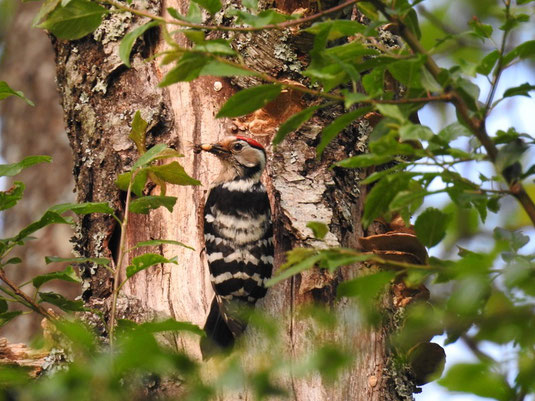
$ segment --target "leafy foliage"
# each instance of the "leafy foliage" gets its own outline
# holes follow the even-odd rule
[[[161,62],[173,65],[159,86],[191,81],[201,76],[253,76],[266,83],[239,91],[225,102],[216,116],[231,118],[249,114],[276,100],[284,90],[303,91],[308,104],[281,124],[272,144],[293,140],[291,133],[302,129],[318,113],[337,103],[340,111],[314,143],[320,159],[334,139],[348,128],[356,129],[363,116],[373,111],[381,116],[369,136],[368,151],[334,163],[334,169],[368,169],[369,176],[358,184],[369,186],[362,221],[365,228],[378,219],[389,221],[399,215],[409,226],[411,221],[422,245],[441,248],[442,260],[432,257],[422,265],[390,260],[386,256],[344,248],[296,248],[287,253],[286,262],[268,284],[272,285],[312,268],[326,269],[330,273],[355,263],[377,266],[337,287],[338,296],[356,301],[359,320],[376,325],[382,321],[376,304],[394,282],[416,290],[424,283],[447,284],[446,296],[437,296],[432,306],[422,302],[408,305],[402,328],[390,339],[401,363],[410,360],[410,349],[437,334],[446,333],[447,342],[465,341],[473,351],[476,362],[453,365],[439,382],[444,388],[499,400],[522,399],[535,392],[534,331],[535,257],[529,249],[531,239],[508,221],[509,229],[495,227],[492,237],[481,233],[480,224],[499,225],[493,215],[513,195],[535,224],[535,208],[522,181],[532,180],[535,166],[527,157],[535,142],[532,136],[510,129],[493,133],[488,130],[489,117],[500,112],[499,105],[517,96],[530,97],[535,88],[532,81],[512,86],[496,99],[501,76],[509,67],[534,60],[535,40],[513,43],[514,36],[523,37],[532,21],[531,0],[492,2],[492,7],[476,8],[478,17],[466,18],[466,30],[461,33],[430,21],[422,23],[415,7],[421,2],[372,0],[354,4],[371,22],[364,24],[325,11],[302,20],[273,9],[260,9],[257,0],[243,0],[239,8],[213,0],[192,0],[186,16],[169,7],[170,21],[157,16],[124,36],[119,49],[120,60],[129,68],[135,41],[148,30],[158,25],[168,46]],[[285,365],[270,359],[254,371],[231,356],[223,362],[215,385],[205,383],[199,373],[203,366],[188,356],[162,347],[152,334],[170,331],[183,335],[202,335],[202,330],[186,322],[165,321],[139,324],[119,320],[116,337],[113,311],[108,329],[110,341],[118,343],[114,353],[102,352],[92,331],[77,322],[57,321],[57,327],[80,354],[66,370],[17,391],[55,400],[67,393],[68,383],[78,383],[69,400],[89,393],[93,382],[102,383],[103,399],[131,399],[150,375],[179,375],[187,385],[186,398],[207,400],[226,387],[248,386],[258,399],[286,395],[273,378]],[[148,213],[162,206],[172,211],[177,198],[166,196],[166,185],[199,185],[176,160],[160,165],[161,160],[178,159],[182,155],[162,143],[147,149],[145,139],[148,123],[136,112],[130,135],[140,155],[129,170],[117,176],[117,186],[128,194],[122,218],[106,203],[56,205],[17,235],[0,241],[1,270],[18,262],[17,258],[6,259],[9,252],[31,238],[32,234],[50,224],[71,224],[73,219],[63,214],[101,213],[115,218],[125,231],[129,213]],[[233,34],[228,40],[206,32],[238,29],[252,35],[267,29],[288,27],[312,39],[302,72],[293,72],[299,86],[243,64]],[[147,18],[147,14],[112,0],[46,0],[35,21],[60,39],[78,39],[92,32],[110,12],[127,11]],[[324,380],[332,382],[354,358],[336,344],[323,344],[299,366],[292,366],[292,375],[319,372]],[[444,102],[454,106],[458,120],[436,131],[417,122],[418,109],[433,102]],[[143,270],[162,263],[177,263],[176,258],[148,252],[126,262],[128,252],[121,244],[118,266],[126,265],[126,280]],[[0,326],[21,314],[8,308],[9,300],[39,312],[39,305],[2,286],[6,299],[0,298]],[[480,351],[482,342],[513,346],[514,371],[506,375],[507,365]],[[119,269],[103,258],[48,258],[45,262],[95,263],[114,272],[113,307],[123,283],[119,283]],[[69,301],[59,294],[37,291],[34,298],[68,312],[85,310],[82,301]],[[73,268],[37,276],[31,281],[36,289],[55,279],[80,282]],[[25,185],[16,181],[11,189],[0,193],[0,210],[12,208],[22,196]],[[49,161],[46,157],[38,156],[0,167],[0,175],[13,176],[35,163]],[[250,322],[267,342],[277,338],[277,328],[265,318],[252,316]],[[387,23],[397,27],[403,43],[385,45],[381,40],[390,33],[382,27]],[[325,239],[330,227],[314,220],[308,224],[317,242]],[[336,318],[316,308],[310,315],[320,324],[336,326]],[[0,372],[0,383],[25,384],[18,371]],[[491,86],[485,100],[471,77],[478,74],[486,77]],[[167,27],[176,24],[192,46],[180,46]],[[174,240],[140,241],[133,249],[166,244],[188,247]],[[12,95],[28,100],[1,81],[0,100]],[[210,14],[214,21],[233,21],[231,26],[205,26],[202,19]],[[160,187],[160,195],[145,194],[148,181]],[[443,208],[432,202],[437,194],[450,203]],[[444,10],[436,9],[440,21],[450,21]],[[479,171],[479,175],[464,174],[464,167]],[[440,66],[435,62],[449,56],[452,61]],[[281,345],[273,342],[270,351]]]

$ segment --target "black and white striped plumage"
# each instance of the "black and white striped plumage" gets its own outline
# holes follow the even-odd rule
[[[212,284],[216,294],[204,328],[207,335],[206,340],[200,344],[204,354],[210,354],[215,346],[225,348],[232,346],[235,338],[245,330],[246,323],[239,315],[240,305],[252,305],[266,294],[265,282],[271,277],[273,262],[273,237],[270,206],[266,191],[260,180],[266,161],[265,149],[257,142],[249,138],[238,136],[228,136],[218,143],[197,146],[198,151],[203,150],[214,154],[223,162],[223,169],[217,181],[210,191],[204,209],[204,228],[205,246]]]

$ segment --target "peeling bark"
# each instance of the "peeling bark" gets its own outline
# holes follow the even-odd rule
[[[321,161],[316,158],[315,147],[322,129],[343,111],[334,107],[323,111],[274,151],[269,145],[277,126],[289,116],[311,102],[295,93],[285,92],[280,98],[257,113],[234,121],[216,120],[214,116],[224,101],[241,86],[249,86],[251,82],[207,77],[161,89],[156,84],[167,71],[167,67],[143,61],[142,57],[165,49],[165,44],[151,40],[151,31],[134,50],[131,70],[122,67],[116,57],[119,37],[127,30],[142,23],[138,18],[112,16],[101,30],[90,37],[74,42],[55,41],[58,81],[75,161],[75,179],[79,201],[110,201],[117,210],[123,209],[124,200],[113,183],[117,175],[132,164],[135,156],[133,143],[128,140],[129,125],[137,109],[150,124],[149,145],[163,142],[185,154],[180,162],[188,172],[204,184],[200,187],[169,186],[167,194],[179,198],[172,213],[162,209],[143,215],[132,215],[128,229],[128,248],[140,241],[158,238],[178,240],[194,247],[196,251],[166,245],[150,251],[178,257],[179,265],[155,266],[139,273],[124,286],[119,302],[119,316],[139,321],[160,316],[170,316],[202,326],[213,294],[203,251],[201,210],[209,185],[219,167],[216,159],[194,154],[189,145],[214,141],[232,131],[243,131],[266,145],[269,153],[269,167],[264,177],[274,212],[276,254],[275,265],[280,266],[284,261],[286,251],[296,246],[357,246],[357,240],[363,233],[360,222],[363,189],[359,184],[366,172],[329,169],[333,162],[364,151],[373,121],[364,119],[349,128],[327,148]],[[297,360],[311,353],[317,341],[334,344],[357,355],[353,365],[344,371],[334,385],[320,376],[302,377],[291,374],[280,378],[281,384],[291,391],[292,400],[410,400],[414,387],[404,371],[393,365],[386,337],[396,327],[395,318],[377,329],[364,328],[355,315],[355,307],[349,300],[335,298],[337,284],[362,273],[368,267],[350,266],[332,274],[319,270],[308,271],[272,288],[258,306],[282,322],[280,353]],[[297,79],[292,68],[300,68],[300,46],[307,41],[297,37],[294,44],[289,31],[282,34],[266,33],[242,41],[240,52],[258,68],[284,79]],[[116,256],[117,230],[111,218],[90,215],[81,221],[76,243],[76,251],[83,256]],[[86,266],[84,270],[85,286],[84,298],[89,305],[108,311],[112,282],[107,270]],[[313,320],[300,317],[299,307],[313,302],[326,305],[343,321],[334,333],[315,326]],[[174,346],[200,359],[198,338],[178,336],[170,339]],[[331,228],[325,242],[315,240],[306,225],[311,220],[324,222]],[[169,0],[161,7],[155,3],[133,3],[156,12],[169,6],[186,12],[187,0]],[[286,12],[310,6],[307,2],[283,1],[276,5]],[[221,396],[221,400],[250,399],[251,395],[245,391]],[[247,342],[261,346],[252,329],[245,333]],[[387,315],[396,314],[388,295],[383,306]]]

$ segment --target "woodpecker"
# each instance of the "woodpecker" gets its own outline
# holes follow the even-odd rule
[[[257,300],[265,296],[267,290],[264,283],[271,277],[273,264],[273,233],[269,200],[260,178],[266,164],[266,153],[264,147],[253,139],[241,136],[228,136],[214,144],[203,144],[195,146],[195,153],[205,151],[214,154],[222,163],[222,170],[209,192],[204,208],[204,230],[205,248],[210,274],[211,281],[215,294],[204,328],[207,336],[201,342],[201,349],[205,357],[209,357],[217,349],[231,349],[236,337],[243,333],[247,324],[239,310],[246,306],[254,306]]]

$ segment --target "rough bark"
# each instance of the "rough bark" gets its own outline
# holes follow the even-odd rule
[[[27,169],[10,181],[22,181],[26,186],[25,195],[15,208],[2,213],[2,234],[6,237],[14,235],[27,225],[38,219],[47,208],[55,204],[73,201],[72,156],[64,131],[63,117],[56,86],[54,80],[55,74],[54,53],[46,33],[41,30],[31,28],[32,21],[40,5],[33,2],[17,3],[15,14],[5,30],[5,39],[0,70],[0,80],[5,80],[14,88],[21,91],[36,104],[34,108],[17,98],[9,98],[0,102],[0,114],[3,164],[17,162],[30,155],[49,155],[53,157],[52,163],[44,164]],[[66,225],[49,226],[36,234],[36,239],[15,250],[12,256],[19,256],[24,261],[19,265],[6,271],[13,282],[22,283],[35,276],[61,267],[44,264],[45,255],[70,257],[72,229]],[[13,341],[29,341],[39,328],[40,316],[25,314],[1,329],[0,333]],[[73,298],[79,294],[79,286],[51,283],[45,290],[53,289]]]
[[[149,144],[163,142],[186,155],[180,161],[187,171],[204,184],[200,187],[169,186],[167,194],[178,197],[178,201],[172,213],[160,209],[146,216],[132,215],[128,229],[128,245],[154,238],[164,238],[182,241],[194,247],[196,251],[167,245],[155,250],[169,256],[178,255],[179,265],[156,266],[138,274],[126,284],[119,302],[119,317],[141,320],[157,316],[171,316],[178,320],[186,320],[202,326],[213,294],[209,281],[203,251],[201,210],[210,181],[220,167],[214,157],[195,155],[188,145],[217,140],[230,132],[242,131],[268,146],[269,167],[264,179],[269,191],[275,221],[276,267],[284,261],[286,251],[296,246],[326,246],[314,239],[306,224],[310,220],[322,221],[330,226],[326,245],[355,247],[357,239],[361,234],[361,190],[359,183],[364,173],[328,169],[332,162],[364,150],[371,125],[365,119],[349,129],[329,147],[321,161],[316,159],[315,149],[321,129],[342,111],[334,108],[325,111],[292,136],[274,152],[269,144],[276,127],[292,113],[304,107],[310,100],[287,91],[272,104],[248,117],[232,121],[215,120],[214,116],[225,99],[248,82],[207,77],[161,89],[156,85],[167,69],[142,58],[166,48],[154,32],[149,32],[135,48],[131,69],[126,69],[117,58],[118,39],[128,30],[144,22],[127,14],[109,16],[103,29],[90,37],[74,42],[55,41],[58,82],[75,161],[75,180],[79,201],[110,201],[120,211],[125,201],[113,183],[116,175],[131,164],[135,155],[133,143],[128,140],[129,125],[136,110],[150,123]],[[319,270],[309,271],[273,287],[257,306],[282,322],[280,354],[297,360],[311,352],[315,343],[310,336],[351,351],[357,356],[353,364],[333,385],[318,375],[304,378],[290,374],[279,379],[294,400],[410,400],[413,388],[402,371],[394,368],[387,343],[387,334],[396,325],[389,322],[374,330],[357,323],[351,301],[335,298],[337,284],[360,273],[361,266],[350,266],[332,275]],[[307,41],[300,37],[293,43],[290,31],[276,36],[270,34],[248,35],[241,41],[240,50],[246,59],[256,60],[257,66],[282,79],[297,79],[292,68],[299,68],[300,47]],[[76,248],[84,256],[116,256],[117,232],[114,222],[108,218],[90,215],[81,222]],[[92,306],[109,310],[111,278],[107,270],[86,266],[84,299]],[[345,319],[334,334],[316,327],[312,320],[300,318],[298,312],[300,305],[316,302],[329,306],[332,313]],[[199,358],[198,338],[180,336],[171,340],[175,346]],[[189,4],[184,0],[169,0],[162,6],[158,3],[144,3],[154,13],[171,6],[185,13]],[[284,11],[310,6],[307,2],[286,1],[274,4]],[[245,391],[221,396],[223,400],[252,399]],[[253,330],[247,330],[246,339],[254,345],[257,341]],[[388,296],[383,305],[390,314],[394,313]]]

